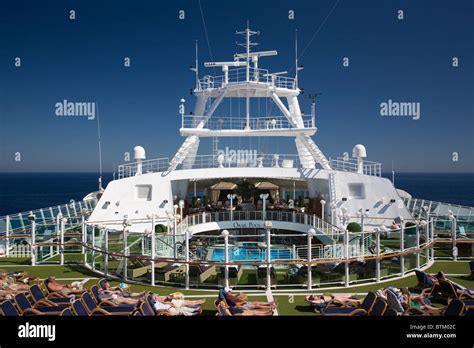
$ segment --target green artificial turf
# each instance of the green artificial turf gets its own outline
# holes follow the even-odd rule
[[[100,276],[89,270],[79,263],[73,263],[74,260],[82,260],[79,254],[70,254],[65,257],[68,262],[64,266],[56,265],[40,265],[34,267],[30,265],[30,260],[26,258],[0,258],[0,269],[11,271],[16,270],[26,271],[32,276],[44,279],[51,275],[69,280],[62,280],[64,283],[91,277],[84,286],[89,287],[97,283]],[[279,315],[317,315],[303,299],[309,292],[302,290],[289,290],[273,291],[273,296],[278,302]],[[181,292],[186,295],[214,295],[206,298],[203,315],[212,315],[216,313],[214,302],[217,290],[190,289],[186,290],[180,288],[158,287],[130,283],[132,292],[150,291],[163,295],[175,292]],[[451,262],[437,261],[427,270],[430,274],[442,271],[453,281],[465,287],[474,288],[474,282],[466,278],[470,273],[468,261]],[[360,293],[361,298],[367,292],[390,286],[401,288],[406,287],[413,289],[417,284],[416,276],[412,275],[405,278],[383,282],[344,288],[325,290],[316,288],[311,292],[316,293],[326,292],[337,293]],[[248,293],[250,301],[267,301],[263,290],[256,293]],[[112,280],[111,285],[117,285],[118,281]],[[460,274],[458,277],[448,274]],[[291,292],[291,295],[281,293]]]

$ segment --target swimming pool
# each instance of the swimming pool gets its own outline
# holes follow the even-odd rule
[[[256,248],[234,247],[230,247],[230,260],[239,261],[261,261],[266,260],[266,248]],[[271,260],[286,260],[292,258],[292,253],[291,249],[287,248],[274,248],[276,249],[271,249],[270,254]],[[224,261],[224,248],[214,248],[210,259],[214,261]]]

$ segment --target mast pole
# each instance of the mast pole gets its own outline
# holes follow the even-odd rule
[[[196,79],[196,89],[200,88],[199,87],[199,79],[198,70],[199,72],[198,63],[198,40],[196,40],[195,43],[195,65],[196,71],[195,69]]]
[[[298,88],[298,54],[297,37],[297,28],[295,31],[295,80],[296,88]]]
[[[250,130],[250,102],[249,95],[250,63],[250,34],[249,23],[247,20],[246,39],[246,60],[247,64],[246,65],[246,80],[247,84],[246,95],[246,130]]]

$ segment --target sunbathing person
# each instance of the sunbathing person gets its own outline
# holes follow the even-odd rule
[[[226,287],[224,290],[224,296],[226,301],[229,306],[238,306],[242,307],[246,309],[269,309],[273,310],[276,307],[275,302],[271,302],[251,301],[251,302],[246,300],[247,296],[246,294],[241,293],[238,295],[233,295],[230,288]]]
[[[173,316],[177,316],[181,315],[186,316],[192,316],[197,315],[201,313],[201,308],[195,307],[190,307],[184,304],[183,301],[167,302],[165,300],[163,296],[163,298],[158,295],[153,296],[154,303],[152,303],[153,307],[158,314],[167,314]]]
[[[127,298],[138,299],[142,299],[145,294],[145,292],[136,293],[132,293],[125,290],[119,287],[111,287],[109,282],[108,281],[104,281],[102,285],[103,288],[109,293],[116,294],[123,297]]]
[[[326,294],[319,295],[310,295],[305,298],[305,300],[315,307],[320,308],[325,308],[333,304],[336,305],[358,305],[362,302],[355,295],[345,294]]]
[[[246,309],[239,306],[230,306],[226,303],[227,302],[222,300],[218,305],[222,306],[225,310],[227,315],[232,316],[268,316],[273,314],[273,310],[271,309]]]
[[[443,310],[440,308],[438,308],[431,305],[431,301],[428,300],[423,293],[418,295],[410,293],[409,289],[404,287],[401,291],[403,298],[403,302],[402,304],[403,308],[407,309],[410,307],[414,307],[420,309],[424,311],[437,311],[441,312]]]
[[[3,290],[22,291],[27,291],[29,290],[29,286],[25,284],[19,284],[15,282],[15,278],[11,277],[4,273],[0,274],[0,286]]]
[[[66,296],[69,296],[83,293],[84,289],[75,282],[71,284],[66,284],[66,285],[59,283],[56,281],[56,277],[50,275],[47,279],[46,285],[50,291],[60,293]]]
[[[166,302],[170,302],[175,305],[179,307],[183,306],[192,307],[200,307],[204,304],[206,300],[185,300],[183,294],[178,292],[179,293],[173,293],[168,295],[164,297],[164,301]]]
[[[124,304],[128,304],[135,305],[139,303],[140,299],[138,298],[134,298],[123,296],[121,292],[116,290],[105,290],[99,287],[98,291],[100,300],[108,300],[118,305]]]

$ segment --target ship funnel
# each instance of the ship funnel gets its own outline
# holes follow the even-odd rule
[[[137,166],[136,175],[141,175],[142,173],[142,160],[146,159],[145,153],[145,149],[141,146],[135,146],[134,149],[134,158],[137,162]]]
[[[367,157],[366,150],[365,146],[361,144],[358,144],[354,146],[352,152],[352,157],[357,158],[357,173],[363,174],[363,158],[365,158]]]

